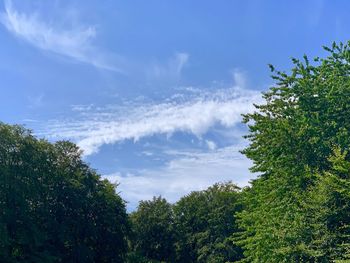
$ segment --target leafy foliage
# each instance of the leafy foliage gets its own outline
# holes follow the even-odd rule
[[[155,197],[150,201],[141,201],[137,210],[130,216],[133,228],[132,250],[141,256],[149,260],[160,261],[173,261],[175,257],[175,252],[174,245],[175,239],[174,218],[171,204],[169,204],[163,197]]]
[[[131,214],[131,220],[133,227],[133,237],[131,241],[132,253],[129,254],[129,262],[223,262],[236,260],[242,257],[242,253],[241,249],[232,243],[231,236],[237,229],[234,216],[235,212],[240,211],[242,207],[239,201],[240,189],[231,183],[224,184],[216,184],[206,190],[193,192],[182,198],[175,205],[170,205],[165,199],[158,197],[150,201],[141,201],[137,210]]]
[[[177,252],[177,262],[220,262],[233,261],[239,259],[242,255],[241,249],[231,243],[230,237],[237,229],[234,214],[242,209],[239,200],[239,188],[230,182],[225,184],[216,184],[204,191],[200,191],[194,192],[180,199],[174,206],[175,220],[178,236],[176,244]]]
[[[350,262],[350,176],[350,162],[346,160],[348,155],[347,151],[343,152],[338,148],[336,148],[333,155],[329,159],[332,164],[331,170],[319,176],[314,186],[310,187],[304,202],[305,214],[307,224],[303,231],[310,233],[310,240],[308,243],[308,249],[319,262]]]
[[[81,152],[74,144],[67,142],[59,142],[52,144],[44,140],[38,140],[27,130],[19,126],[12,126],[0,124],[0,254],[1,262],[122,262],[127,249],[126,240],[128,225],[124,202],[115,192],[115,187],[105,180],[101,180],[99,176],[81,160]]]
[[[328,214],[337,213],[338,205],[332,196],[336,192],[329,193],[321,198],[320,193],[321,189],[330,183],[330,172],[335,167],[331,157],[335,147],[343,151],[348,150],[350,145],[350,105],[350,49],[348,44],[335,44],[330,48],[324,48],[329,52],[329,56],[324,59],[315,58],[313,66],[305,55],[303,61],[293,59],[294,67],[289,74],[272,69],[275,75],[276,85],[263,95],[266,101],[264,105],[256,105],[257,111],[244,116],[244,121],[249,124],[250,133],[247,137],[252,143],[242,152],[255,162],[251,170],[260,174],[259,178],[252,183],[252,188],[246,191],[243,198],[245,210],[239,214],[239,225],[244,231],[234,239],[245,249],[246,262],[329,262],[329,256],[321,256],[328,250],[312,249],[312,236],[316,233],[311,229],[307,211],[312,208],[305,205],[305,194],[316,185],[315,192],[307,197],[315,200],[308,204],[315,202],[314,211],[320,208],[316,204],[322,204],[322,198],[330,198],[335,204],[331,211],[325,212],[324,216],[318,215],[319,220],[312,224],[323,225],[322,219]],[[318,182],[320,177],[316,174],[320,174],[325,178]],[[326,225],[326,232],[330,226]],[[330,189],[338,191],[335,187]]]

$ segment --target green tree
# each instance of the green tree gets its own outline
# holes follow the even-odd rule
[[[132,224],[133,234],[131,245],[134,258],[138,255],[138,259],[143,257],[146,262],[174,262],[175,252],[174,247],[175,239],[174,218],[172,209],[172,205],[167,202],[163,197],[154,197],[153,200],[147,201],[141,201],[136,211],[131,214],[130,216]]]
[[[124,202],[115,192],[115,187],[108,182],[104,180],[81,159],[81,152],[75,144],[68,142],[59,142],[52,144],[44,140],[38,140],[27,130],[19,126],[11,126],[0,123],[0,256],[2,262],[124,262],[127,247],[126,236],[128,229],[128,222]]]
[[[303,61],[293,59],[294,66],[290,73],[277,71],[271,66],[277,84],[263,95],[266,104],[256,105],[256,112],[244,115],[244,122],[248,123],[250,132],[246,137],[250,140],[250,144],[243,152],[249,158],[253,160],[254,164],[251,171],[260,173],[258,179],[254,180],[251,188],[244,192],[243,199],[245,210],[238,214],[239,224],[243,231],[235,238],[245,251],[245,262],[315,262],[319,260],[310,248],[310,237],[304,204],[305,192],[318,181],[317,173],[322,174],[332,169],[332,163],[329,159],[336,145],[341,151],[348,150],[350,143],[350,95],[350,51],[349,44],[334,44],[330,48],[324,47],[329,52],[329,56],[323,59],[316,58],[312,64],[305,55]]]
[[[242,252],[240,248],[232,244],[230,237],[233,233],[237,231],[234,214],[242,209],[239,199],[240,189],[232,183],[225,184],[216,184],[204,191],[199,191],[193,192],[179,200],[174,206],[175,220],[178,238],[176,243],[177,253],[177,262],[219,262],[234,261],[242,257]]]

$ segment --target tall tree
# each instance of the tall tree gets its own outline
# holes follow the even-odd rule
[[[249,124],[250,133],[247,137],[250,141],[250,145],[242,152],[255,162],[252,171],[260,174],[258,178],[252,183],[252,187],[244,195],[245,210],[238,215],[240,227],[245,229],[236,239],[245,250],[246,262],[312,262],[316,260],[315,255],[308,249],[310,233],[299,229],[305,229],[305,209],[303,205],[304,193],[318,180],[316,174],[321,174],[332,169],[332,164],[329,159],[335,146],[342,150],[348,150],[350,143],[350,95],[350,51],[349,44],[333,44],[331,48],[324,47],[329,52],[329,56],[323,59],[316,58],[312,64],[305,55],[303,61],[293,59],[294,66],[290,73],[277,71],[271,66],[277,84],[263,95],[266,103],[262,105],[256,105],[256,112],[244,116],[244,121]]]

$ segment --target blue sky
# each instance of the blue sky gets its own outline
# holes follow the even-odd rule
[[[260,93],[273,84],[266,64],[271,63],[279,69],[287,70],[291,67],[290,58],[295,57],[323,55],[322,45],[328,45],[335,41],[345,41],[349,39],[349,1],[323,1],[319,0],[301,1],[223,1],[168,1],[158,0],[144,1],[90,0],[54,1],[34,0],[8,0],[0,4],[0,89],[0,120],[4,122],[22,124],[34,131],[37,136],[46,138],[51,141],[66,139],[76,142],[84,151],[84,159],[101,174],[112,181],[119,183],[118,190],[128,203],[128,208],[132,210],[140,199],[148,199],[155,195],[161,195],[173,202],[190,191],[203,189],[216,182],[231,180],[241,186],[247,185],[254,176],[249,171],[250,162],[238,152],[248,143],[241,138],[247,131],[241,121],[241,114],[252,111],[252,104],[261,102]]]

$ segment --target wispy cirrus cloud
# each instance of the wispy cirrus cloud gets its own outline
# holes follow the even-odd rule
[[[151,78],[160,79],[175,80],[180,77],[181,74],[183,69],[188,62],[189,58],[189,54],[184,52],[177,52],[165,63],[155,63],[151,64],[151,65],[147,72],[148,77]]]
[[[118,189],[125,200],[128,200],[128,209],[133,210],[137,205],[138,201],[151,199],[154,195],[161,195],[171,202],[177,201],[180,197],[185,195],[192,191],[202,190],[217,182],[232,181],[241,187],[246,186],[253,177],[249,172],[249,167],[253,164],[238,151],[244,148],[244,142],[233,146],[229,146],[208,152],[194,151],[172,151],[165,153],[173,156],[172,160],[161,167],[139,171],[138,174],[124,174],[116,173],[103,176],[111,181],[119,184]]]
[[[178,92],[169,98],[159,101],[148,102],[144,99],[124,102],[117,105],[105,105],[100,107],[93,104],[72,106],[71,118],[52,120],[37,129],[39,136],[55,140],[60,139],[67,139],[75,141],[84,151],[84,155],[90,155],[98,152],[102,146],[130,140],[137,141],[143,137],[145,143],[141,150],[140,160],[148,160],[146,166],[141,165],[137,170],[122,164],[118,158],[112,165],[120,168],[109,167],[109,171],[117,171],[103,176],[114,182],[119,183],[118,190],[129,203],[129,209],[135,209],[138,201],[151,198],[155,195],[161,195],[173,202],[182,196],[194,190],[202,190],[216,182],[231,180],[241,186],[245,186],[253,176],[248,170],[252,163],[239,152],[246,145],[241,136],[243,131],[240,125],[242,118],[241,114],[254,111],[253,103],[262,104],[261,95],[259,91],[246,88],[246,79],[243,71],[235,70],[233,74],[234,84],[227,88],[205,89],[199,89],[194,87],[178,89]],[[146,140],[149,136],[165,135],[170,136],[175,133],[187,133],[199,137],[198,144],[188,141],[188,137],[180,135],[182,144],[157,145],[158,141]],[[128,147],[120,143],[120,147]]]
[[[54,121],[49,124],[42,130],[40,135],[55,139],[67,139],[74,140],[84,151],[85,155],[89,155],[97,152],[101,146],[108,144],[112,144],[126,140],[132,140],[136,141],[141,138],[158,134],[163,134],[170,135],[176,132],[183,132],[193,134],[200,137],[204,134],[212,127],[216,125],[220,125],[224,127],[232,127],[241,122],[241,114],[254,110],[253,102],[259,102],[261,98],[260,92],[236,87],[222,89],[212,92],[196,90],[188,94],[183,94],[162,102],[141,104],[133,103],[128,103],[122,106],[109,106],[100,108],[89,105],[87,107],[75,106],[78,115],[74,119],[58,120]],[[214,150],[215,148],[212,142],[207,145]]]
[[[57,28],[54,24],[50,24],[42,20],[37,13],[31,13],[29,14],[17,11],[14,6],[11,0],[5,0],[5,10],[1,14],[1,22],[7,29],[11,33],[17,37],[29,43],[39,49],[55,53],[72,59],[76,61],[89,64],[98,68],[121,72],[119,68],[109,62],[103,54],[93,46],[92,42],[96,35],[96,29],[94,26],[78,27],[68,29],[62,28]]]

